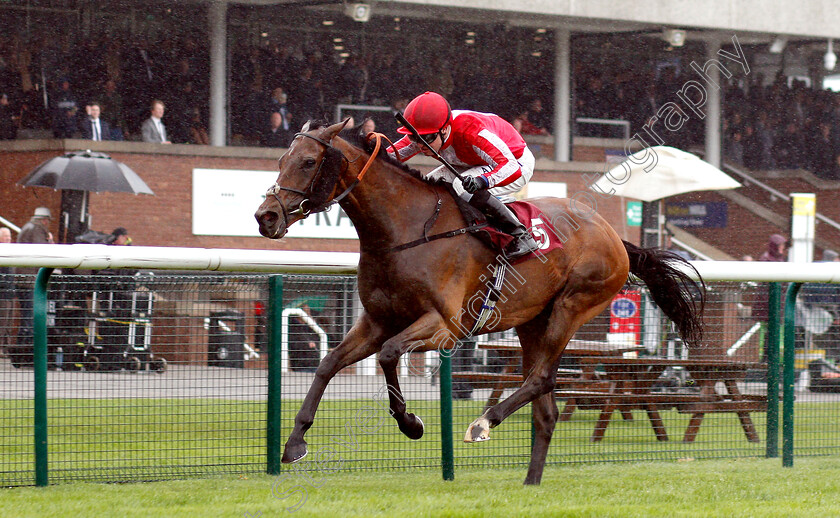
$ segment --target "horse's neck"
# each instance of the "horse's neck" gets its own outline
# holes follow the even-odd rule
[[[384,161],[377,160],[371,166],[363,178],[353,190],[340,204],[356,228],[362,249],[373,250],[388,248],[422,237],[425,222],[434,214],[437,204],[438,196],[443,197],[443,193],[436,195],[433,187]],[[355,178],[369,156],[363,153],[359,160],[354,163],[343,182],[347,187]],[[362,153],[359,149],[351,148],[345,155]]]

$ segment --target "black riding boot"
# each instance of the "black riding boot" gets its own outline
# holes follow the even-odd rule
[[[481,190],[473,194],[469,202],[488,216],[500,230],[514,237],[513,241],[508,245],[504,251],[506,257],[511,260],[538,249],[538,245],[531,234],[506,205],[486,190]]]

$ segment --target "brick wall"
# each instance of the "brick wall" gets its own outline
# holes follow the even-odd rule
[[[358,252],[358,241],[342,239],[310,239],[290,238],[277,241],[256,237],[198,236],[192,234],[192,170],[196,168],[256,170],[276,170],[280,151],[255,148],[214,148],[207,146],[168,146],[130,142],[48,141],[19,141],[11,144],[0,142],[0,157],[4,166],[0,172],[0,214],[21,227],[29,218],[36,206],[45,205],[58,215],[60,207],[60,193],[47,188],[19,186],[15,183],[44,161],[69,151],[92,145],[127,165],[139,175],[154,192],[155,196],[120,193],[90,193],[90,211],[93,229],[108,232],[119,226],[128,228],[135,245],[192,247]],[[534,180],[567,182],[569,197],[587,188],[582,173],[586,171],[600,171],[602,167],[540,161]],[[619,200],[597,200],[597,211],[621,230],[623,215]],[[412,165],[424,172],[437,164],[428,159],[421,159]],[[625,239],[638,240],[638,229],[622,233]],[[55,217],[52,222],[53,232],[57,235],[58,221]],[[581,196],[579,201],[589,204],[592,198]]]

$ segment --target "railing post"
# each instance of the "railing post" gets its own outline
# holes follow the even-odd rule
[[[34,388],[34,443],[35,449],[35,486],[48,486],[48,428],[47,405],[47,364],[48,360],[47,335],[47,289],[53,268],[41,268],[38,272],[35,283],[32,302],[34,343],[33,348]]]
[[[779,384],[780,326],[779,317],[781,297],[781,285],[777,281],[769,284],[768,313],[768,322],[766,338],[764,344],[766,353],[767,371],[766,381],[767,397],[766,458],[778,458],[779,410]]]
[[[269,290],[267,332],[268,339],[267,352],[267,414],[266,418],[267,462],[266,470],[268,474],[279,474],[281,466],[282,446],[281,423],[282,396],[281,377],[281,321],[283,306],[283,275],[274,275],[269,278]]]
[[[788,288],[785,301],[784,338],[783,406],[782,431],[783,438],[782,453],[782,463],[784,467],[793,467],[794,435],[794,423],[795,349],[795,304],[797,295],[803,283],[791,283]]]
[[[440,395],[441,417],[441,463],[443,480],[454,481],[454,462],[453,429],[452,388],[452,376],[451,357],[456,349],[450,350],[440,350]]]

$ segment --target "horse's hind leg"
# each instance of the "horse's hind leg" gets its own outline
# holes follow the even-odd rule
[[[329,381],[342,369],[377,352],[386,338],[381,330],[364,313],[339,345],[332,351],[328,353],[318,366],[313,382],[295,419],[295,425],[285,445],[282,459],[283,463],[295,462],[303,458],[307,453],[307,446],[303,436],[312,425],[317,408]]]
[[[469,426],[465,436],[465,442],[477,442],[489,439],[489,430],[497,425],[520,408],[541,396],[552,392],[556,382],[556,372],[563,349],[579,327],[606,308],[611,298],[619,289],[620,285],[614,290],[607,290],[602,286],[588,286],[589,289],[579,289],[569,295],[561,295],[556,298],[544,334],[536,343],[528,345],[523,342],[523,353],[526,347],[534,347],[533,367],[520,388],[505,400],[489,409]]]
[[[552,436],[559,416],[559,412],[553,391],[532,401],[532,415],[535,435],[532,447],[530,465],[524,483],[535,485],[540,484]]]
[[[525,484],[539,485],[553,433],[559,416],[559,412],[554,395],[553,390],[532,401],[532,413],[534,436],[532,447],[531,458]],[[533,368],[536,358],[542,350],[540,341],[546,330],[546,321],[544,317],[540,317],[516,329],[523,349],[523,370],[527,375]]]

